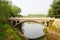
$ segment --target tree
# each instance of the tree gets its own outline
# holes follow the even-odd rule
[[[18,12],[21,12],[19,11],[20,9],[18,11],[16,10],[18,7],[16,9],[14,8],[16,11],[12,10],[12,7],[13,6],[10,1],[7,0],[0,0],[0,40],[13,40],[14,39],[14,40],[21,40],[20,37],[17,34],[12,26],[12,28],[8,21],[11,16],[15,15],[14,13],[18,13]],[[13,39],[11,39],[11,36],[14,35],[14,38]],[[12,15],[12,14],[14,14]],[[14,11],[14,12],[13,12]],[[13,13],[12,12],[13,12]],[[9,39],[10,38],[10,39]]]
[[[13,16],[15,16],[13,17],[18,16],[18,13],[22,12],[20,11],[22,10],[18,7],[14,5],[13,4],[11,8],[12,12],[11,11],[12,15]]]
[[[17,16],[18,13],[21,12],[21,9],[16,6],[13,6],[10,1],[4,0],[0,0],[0,21],[3,22],[4,21],[5,22],[12,16]]]
[[[11,13],[10,9],[11,11],[10,5],[11,7],[10,1],[2,0],[0,0],[0,21],[7,21],[7,19],[11,17],[10,11]]]
[[[54,0],[53,4],[52,4],[50,9],[49,10],[48,16],[49,15],[51,17],[60,18],[60,0]]]

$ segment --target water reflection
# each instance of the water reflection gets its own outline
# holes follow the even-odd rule
[[[41,24],[33,22],[24,22],[22,27],[23,31],[23,32],[25,36],[26,37],[30,39],[35,39],[43,36],[44,35],[43,28],[44,30],[44,26],[41,25]]]

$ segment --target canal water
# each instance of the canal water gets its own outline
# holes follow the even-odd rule
[[[34,22],[24,22],[22,26],[22,31],[25,37],[31,40],[35,40],[39,39],[45,35],[45,32],[44,34],[43,29],[46,28],[42,25],[38,23]]]

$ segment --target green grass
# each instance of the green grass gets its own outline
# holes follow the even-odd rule
[[[59,32],[60,34],[60,29],[57,29],[56,26],[52,26],[48,28],[52,30],[54,30],[52,31]]]
[[[48,32],[46,28],[43,30],[46,34]]]
[[[56,27],[54,26],[50,26],[49,29],[54,30],[56,30]]]
[[[12,35],[14,35],[14,40],[21,40],[17,33],[15,32],[13,26],[12,28],[9,24],[5,24],[1,27],[0,28],[0,40],[9,40],[7,38]]]
[[[56,29],[55,31],[60,33],[60,29]]]
[[[60,34],[60,29],[57,29],[56,26],[51,26],[49,27],[48,28],[48,29],[52,31],[59,32]],[[46,28],[45,27],[44,32],[47,32],[47,28]]]

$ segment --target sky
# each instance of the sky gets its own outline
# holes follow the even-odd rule
[[[21,8],[21,13],[19,14],[23,15],[34,14],[47,14],[48,12],[49,7],[50,9],[50,5],[51,5],[53,0],[11,0],[13,5],[15,5]]]

